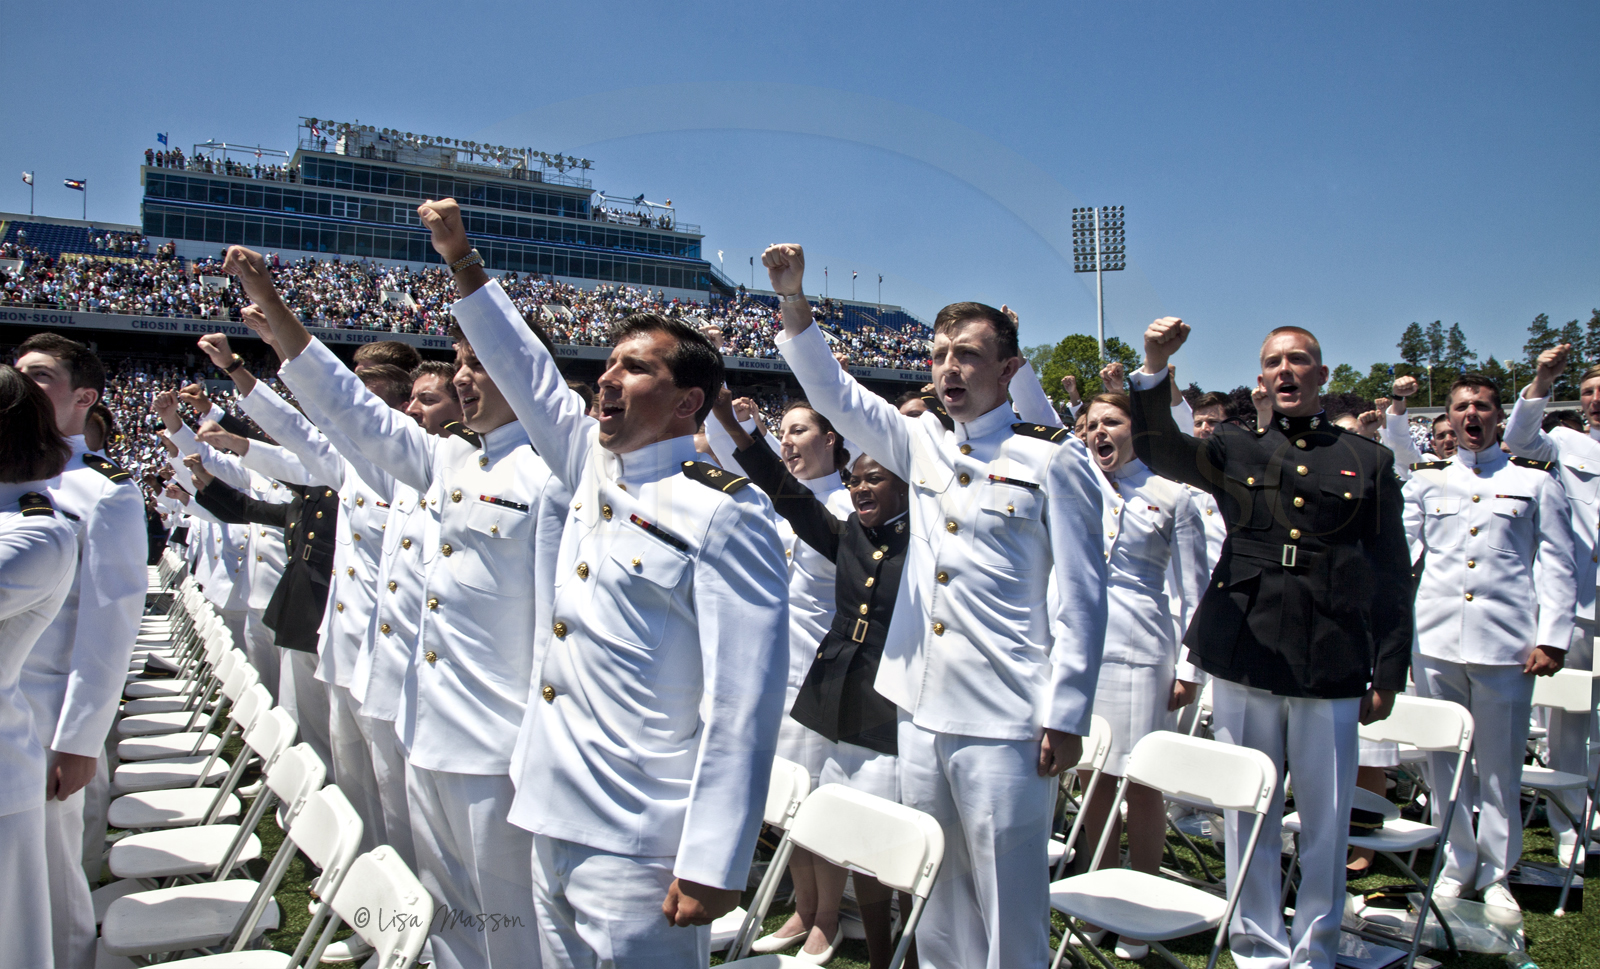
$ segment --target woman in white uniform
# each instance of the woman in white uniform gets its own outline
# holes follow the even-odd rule
[[[1104,476],[1106,552],[1109,566],[1108,627],[1093,711],[1110,724],[1112,745],[1103,778],[1086,810],[1086,844],[1096,846],[1133,745],[1149,732],[1175,728],[1177,710],[1196,699],[1201,673],[1181,657],[1178,630],[1185,629],[1207,581],[1204,524],[1184,485],[1156,476],[1133,455],[1131,405],[1123,394],[1100,394],[1087,406],[1086,443]],[[1136,783],[1127,794],[1130,862],[1135,871],[1158,871],[1167,820],[1161,794]],[[1120,939],[1115,947],[1119,958],[1142,959],[1149,948],[1138,940]],[[1117,866],[1118,831],[1113,829],[1102,866]]]
[[[34,382],[9,365],[0,365],[0,869],[6,873],[8,889],[0,892],[0,964],[9,967],[50,967],[54,960],[47,884],[45,803],[46,761],[44,746],[35,729],[31,708],[19,685],[23,664],[39,636],[55,617],[69,591],[76,570],[76,534],[65,517],[56,513],[45,493],[49,480],[60,475],[72,450],[57,430],[54,409],[48,397]]]

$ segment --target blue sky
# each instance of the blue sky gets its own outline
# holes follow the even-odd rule
[[[1252,381],[1256,341],[1273,324],[1300,323],[1320,333],[1330,363],[1388,360],[1406,322],[1460,322],[1479,353],[1519,353],[1528,320],[1543,311],[1560,323],[1600,307],[1600,79],[1592,52],[1600,31],[1600,4],[1354,3],[1325,4],[599,3],[300,4],[9,3],[0,45],[7,68],[0,210],[27,211],[20,170],[37,170],[39,214],[76,217],[81,199],[61,179],[87,178],[91,219],[137,221],[137,163],[160,130],[185,147],[210,138],[290,148],[297,116],[310,115],[582,155],[595,160],[595,187],[674,201],[682,219],[703,225],[708,258],[723,249],[729,276],[749,280],[748,258],[772,241],[799,241],[809,249],[808,287],[848,295],[850,270],[861,272],[856,295],[900,303],[925,316],[957,298],[1009,303],[1021,313],[1025,344],[1094,330],[1093,277],[1075,276],[1061,251],[1072,204],[1126,205],[1130,270],[1107,276],[1107,332],[1134,342],[1154,315],[1179,314],[1196,326],[1179,374],[1213,388]]]

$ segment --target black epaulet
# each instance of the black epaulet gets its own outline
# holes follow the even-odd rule
[[[479,435],[458,422],[450,422],[444,426],[444,430],[447,434],[459,437],[476,447],[481,446],[481,440]]]
[[[1010,425],[1014,434],[1048,441],[1052,443],[1061,443],[1071,434],[1071,429],[1066,427],[1051,427],[1044,425],[1027,422],[1021,422]]]
[[[55,516],[55,510],[50,500],[46,495],[36,492],[29,492],[22,495],[19,501],[21,514],[25,516]]]
[[[953,431],[955,423],[938,399],[937,395],[929,394],[920,398],[928,409],[934,414],[947,431]]]
[[[82,457],[83,463],[104,475],[114,483],[122,483],[131,480],[131,474],[109,459],[93,453],[85,453]]]
[[[1548,472],[1553,472],[1556,464],[1554,461],[1539,461],[1532,459],[1520,457],[1513,457],[1509,460],[1515,465]]]
[[[1435,470],[1448,468],[1451,462],[1447,460],[1415,463],[1409,466],[1411,471],[1426,470]]]
[[[749,484],[749,479],[731,473],[706,462],[686,461],[683,465],[683,473],[690,479],[724,493],[733,494]]]

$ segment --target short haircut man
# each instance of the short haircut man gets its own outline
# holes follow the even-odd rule
[[[996,335],[996,346],[1001,360],[1019,356],[1018,328],[1016,323],[1003,312],[989,305],[976,302],[956,302],[941,308],[935,319],[934,334],[953,334],[972,322],[985,321],[991,325]]]
[[[1318,364],[1323,363],[1322,349],[1316,336],[1307,329],[1292,325],[1287,325],[1274,328],[1263,341],[1262,348],[1275,337],[1288,333],[1297,334],[1305,338],[1306,348],[1312,355]]]
[[[87,388],[94,389],[100,397],[104,395],[105,381],[105,368],[97,355],[85,345],[52,332],[41,332],[28,337],[17,349],[18,359],[32,352],[43,353],[61,360],[67,367],[74,389]]]
[[[458,393],[453,382],[453,378],[458,368],[455,364],[443,361],[427,360],[422,362],[411,371],[410,378],[413,384],[419,379],[426,376],[431,376],[440,380],[451,399],[457,399]]]
[[[406,371],[414,370],[422,361],[420,353],[411,345],[397,341],[380,341],[360,346],[353,355],[353,368],[358,374],[372,365],[387,365],[394,366]]]
[[[704,400],[696,414],[696,423],[703,423],[710,412],[724,381],[724,365],[720,354],[702,332],[682,321],[647,313],[632,314],[611,330],[611,342],[614,347],[639,334],[656,332],[663,333],[675,340],[675,346],[666,356],[665,361],[676,388],[700,387],[704,392]]]

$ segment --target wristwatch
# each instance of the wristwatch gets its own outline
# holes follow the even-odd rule
[[[233,356],[233,363],[225,369],[225,373],[230,375],[236,372],[244,365],[244,361],[236,352]]]
[[[467,255],[456,261],[450,264],[449,268],[452,274],[458,273],[464,269],[474,265],[481,266],[485,265],[484,261],[476,248],[472,248]]]

